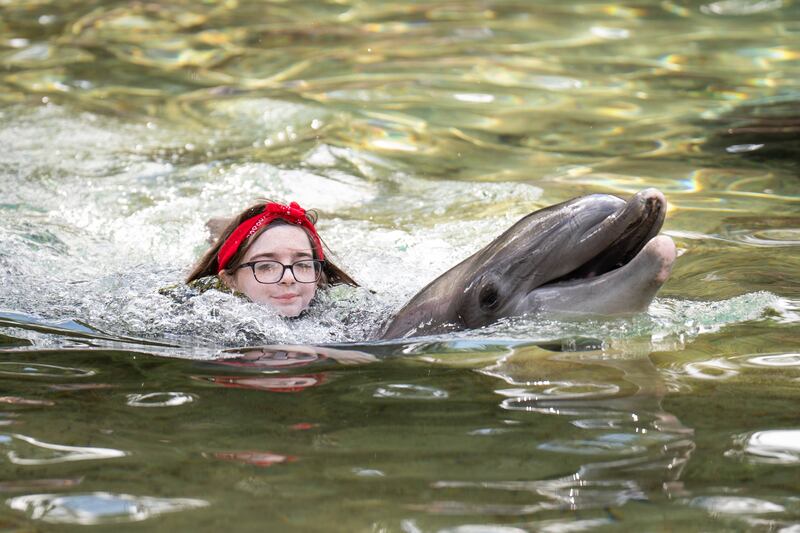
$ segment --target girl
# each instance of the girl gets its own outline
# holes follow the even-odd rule
[[[289,206],[270,201],[251,206],[234,218],[188,276],[187,284],[212,275],[225,287],[256,302],[267,304],[281,315],[289,317],[299,316],[309,307],[317,291],[336,284],[358,285],[350,276],[326,258],[322,242],[315,228],[316,212],[305,210],[293,201]]]

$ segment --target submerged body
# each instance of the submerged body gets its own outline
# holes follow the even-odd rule
[[[397,313],[380,336],[385,339],[433,334],[488,325],[501,318],[532,313],[546,313],[560,316],[581,314],[612,315],[640,312],[645,310],[669,275],[676,256],[675,245],[668,236],[658,236],[665,217],[666,201],[660,190],[648,189],[636,194],[627,202],[615,196],[598,194],[581,197],[529,214],[489,244],[426,286]]]

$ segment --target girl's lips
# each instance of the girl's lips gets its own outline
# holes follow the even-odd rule
[[[272,298],[279,301],[284,302],[288,302],[298,297],[300,295],[294,294],[286,294],[288,295],[273,296]]]

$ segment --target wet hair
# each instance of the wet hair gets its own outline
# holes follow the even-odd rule
[[[219,235],[211,247],[196,264],[187,278],[187,283],[207,276],[218,275],[219,267],[217,256],[222,245],[241,223],[246,220],[262,213],[268,200],[264,200],[257,204],[252,205],[234,217]],[[345,284],[357,287],[358,283],[351,277],[327,258],[323,264],[322,273],[317,284],[318,288],[323,289],[333,285]],[[228,263],[225,271],[231,274],[241,263],[247,251],[254,241],[267,229],[280,225],[291,225],[284,220],[279,218],[259,229],[250,237],[243,242]],[[313,225],[318,219],[316,211],[310,210],[306,212],[306,217]],[[292,225],[301,229],[307,234],[310,243],[314,242],[310,233],[305,227]],[[314,259],[319,259],[316,247],[312,246]],[[330,257],[330,248],[323,242],[326,252],[326,257]]]

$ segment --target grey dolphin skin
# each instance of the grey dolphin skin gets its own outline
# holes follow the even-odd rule
[[[655,189],[645,189],[627,201],[611,195],[597,194],[581,197],[531,213],[523,218],[489,244],[427,285],[402,308],[388,324],[380,338],[387,339],[433,334],[488,325],[503,317],[540,313],[561,317],[581,315],[618,315],[645,311],[669,275],[676,256],[675,245],[669,237],[658,235],[665,217],[667,203],[662,193]]]

